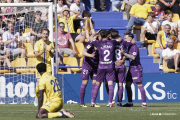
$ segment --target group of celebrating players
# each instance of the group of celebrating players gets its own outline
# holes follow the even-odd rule
[[[82,84],[80,88],[80,106],[83,107],[87,107],[85,104],[84,99],[85,93],[85,89],[87,85],[89,77],[90,76],[92,80],[91,101],[91,107],[101,107],[95,103],[95,101],[101,84],[105,79],[105,84],[109,98],[109,102],[107,106],[108,107],[112,107],[115,103],[113,102],[114,90],[113,86],[114,80],[118,85],[118,96],[117,107],[131,107],[133,106],[132,95],[131,85],[133,82],[136,83],[141,93],[142,101],[141,107],[147,107],[146,101],[146,97],[144,88],[142,84],[142,67],[140,62],[139,49],[136,45],[135,42],[133,34],[129,33],[125,35],[124,40],[120,37],[118,31],[111,29],[109,31],[103,30],[101,30],[96,33],[95,34],[94,29],[91,29],[91,31],[86,30],[86,36],[89,41],[85,47],[83,54],[85,56],[83,60],[82,70],[81,74]],[[122,105],[123,90],[123,83],[126,82],[126,85],[125,85],[127,93],[128,101],[129,102],[124,105]],[[125,77],[125,67],[124,63],[125,59],[129,59],[129,69],[127,75],[126,79]]]

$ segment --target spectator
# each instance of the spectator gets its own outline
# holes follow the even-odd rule
[[[124,0],[125,4],[125,10],[127,17],[128,21],[130,18],[130,14],[129,13],[131,9],[132,6],[137,3],[137,0]]]
[[[21,58],[24,58],[25,56],[25,49],[19,48],[18,48],[20,41],[20,37],[18,32],[14,33],[14,27],[12,22],[9,22],[8,25],[8,31],[4,32],[3,35],[3,41],[5,46],[5,50],[3,51],[4,55],[6,50],[6,55],[8,58],[10,54],[14,54],[13,55],[17,54],[21,54]],[[7,49],[9,49],[8,51],[7,53]]]
[[[94,4],[95,0],[90,0],[91,10],[89,11],[94,12],[98,11],[97,10],[95,7],[95,2]]]
[[[164,50],[163,50],[162,54],[163,58],[166,62],[168,68],[171,69],[175,69],[175,72],[180,72],[180,63],[179,65],[180,61],[180,51],[176,49],[172,48],[174,47],[174,40],[172,39],[171,38],[168,42],[168,48],[167,48]]]
[[[66,3],[66,0],[58,0],[57,7],[57,12],[58,16],[62,17],[63,8],[66,7],[68,7]],[[53,5],[53,12],[55,12],[55,5]]]
[[[149,4],[151,6],[155,6],[155,5],[157,1],[158,0],[146,0],[146,4]]]
[[[63,58],[63,54],[68,54],[70,58],[71,57],[74,57],[76,55],[75,46],[73,39],[72,40],[71,36],[69,32],[66,32],[64,31],[65,25],[63,22],[60,22],[59,24],[58,33],[57,31],[58,41],[57,39],[58,45],[58,51],[61,57],[62,58]],[[72,51],[69,47],[69,42],[70,42],[73,49]],[[55,37],[55,32],[54,34],[54,39]],[[55,39],[54,40],[55,42]]]
[[[34,49],[34,45],[36,41],[42,38],[42,34],[41,33],[43,28],[48,28],[46,26],[46,22],[42,20],[41,21],[41,17],[42,13],[40,11],[36,11],[35,16],[35,18],[31,24],[30,28],[31,38],[30,36],[30,41]]]
[[[87,11],[84,15],[84,17],[86,20],[85,19],[84,24],[83,22],[80,24],[83,24],[81,27],[81,33],[75,38],[75,42],[79,42],[82,43],[86,40],[84,39],[88,39],[87,38],[85,30],[86,28],[89,32],[91,37],[91,34],[92,36],[94,29],[94,25],[93,27],[94,23],[92,20],[91,14],[88,12]]]
[[[17,11],[17,7],[1,7],[1,10],[2,14],[6,14],[7,12],[7,14],[11,13],[15,13]],[[5,0],[5,3],[14,3],[13,0]],[[3,19],[5,19],[9,17],[9,15],[2,15]]]
[[[119,12],[123,3],[123,0],[110,0],[112,3],[112,11],[117,12]]]
[[[5,66],[10,67],[11,67],[11,65],[10,61],[7,57],[6,55],[5,57],[3,50],[4,52],[4,44],[2,42],[0,45],[0,52],[1,50],[0,58],[0,62],[1,62],[0,66],[4,65],[2,66],[7,67]],[[9,49],[5,50],[8,52],[7,50]],[[2,57],[2,55],[3,55],[3,56]]]
[[[178,30],[178,38],[180,41],[180,19],[177,24]]]
[[[132,6],[132,7],[129,14],[130,14],[131,17],[128,23],[127,30],[125,33],[125,34],[130,33],[134,24],[143,25],[146,21],[145,19],[147,18],[148,12],[152,12],[152,11],[149,5],[145,4],[144,1],[145,0],[139,0],[137,1],[139,2]]]
[[[167,24],[169,24],[171,27],[172,32],[175,36],[177,32],[176,27],[176,25],[173,21],[172,23],[173,14],[174,13],[170,12],[168,13],[167,14],[167,20],[162,22],[162,29],[164,29],[164,26]]]
[[[79,12],[73,11],[66,7],[63,9],[63,17],[58,17],[59,24],[61,22],[63,22],[65,25],[65,29],[64,30],[65,32],[69,32],[71,35],[74,41],[77,36],[77,34],[75,33],[73,20],[81,13]],[[70,12],[73,12],[75,14],[71,16],[70,16]]]
[[[145,37],[149,40],[156,40],[158,31],[158,29],[160,25],[158,21],[154,21],[155,17],[155,16],[154,12],[150,12],[149,14],[148,12],[148,16],[147,20],[143,26],[142,25],[141,32],[141,42],[144,42],[145,38]]]
[[[165,11],[166,13],[166,10],[170,10],[174,13],[176,13],[180,15],[180,11],[178,2],[176,1],[178,0],[159,0],[159,2],[160,2],[162,6],[161,5],[161,10]]]
[[[74,4],[74,0],[66,0],[66,2],[68,6],[69,8],[73,2]]]
[[[155,20],[160,22],[162,25],[162,23],[166,17],[165,14],[165,12],[161,10],[161,3],[159,2],[157,2],[155,6],[155,10],[152,11],[155,13]]]
[[[105,4],[105,0],[100,0],[101,10],[101,11],[106,12],[107,12]]]
[[[162,70],[163,68],[163,62],[162,51],[167,47],[167,43],[169,40],[170,39],[176,40],[174,41],[177,42],[177,41],[174,35],[170,32],[171,28],[171,27],[168,23],[167,25],[166,23],[165,28],[164,30],[158,32],[157,38],[155,46],[155,52],[156,54],[160,54],[160,62],[159,69]]]
[[[70,8],[70,10],[78,12],[80,12],[80,13],[77,18],[73,21],[74,25],[74,29],[76,33],[77,30],[80,26],[80,21],[83,20],[83,14],[85,10],[85,6],[84,3],[81,3],[80,0],[74,0],[75,3],[72,4]],[[71,15],[75,14],[71,12]]]
[[[2,16],[0,16],[0,37],[2,37],[2,36],[4,32],[5,29],[6,31],[6,26],[7,25],[3,24]],[[1,38],[1,39],[2,39],[3,38]]]
[[[41,16],[41,20],[46,21],[48,20],[47,13],[48,15],[48,8],[46,7],[34,7],[34,11],[41,11],[42,15]],[[47,0],[38,0],[38,3],[42,3],[47,2]]]

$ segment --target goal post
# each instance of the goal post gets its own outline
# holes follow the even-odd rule
[[[29,104],[33,103],[33,102],[35,95],[36,78],[34,73],[20,73],[11,74],[13,73],[3,74],[1,72],[0,77],[0,104]],[[47,7],[48,9],[48,28],[50,32],[49,37],[49,39],[52,43],[53,41],[53,4],[51,3],[2,3],[1,2],[0,7],[42,7]],[[52,73],[53,77],[55,75],[54,66],[54,58],[51,58]],[[14,66],[10,68],[18,68],[16,69],[22,68],[21,71],[25,69],[34,68],[36,67],[24,67]],[[17,12],[0,14],[2,15],[0,16],[5,15],[18,14],[18,10]],[[9,67],[1,67],[0,71],[1,70],[8,68]],[[25,57],[26,63],[29,58],[29,57]],[[30,12],[28,11],[24,11],[23,13]],[[62,83],[60,83],[61,85],[62,87]],[[35,13],[35,10],[31,10],[34,11]],[[60,80],[61,82],[63,81],[61,80]],[[55,27],[57,27],[56,25]],[[34,62],[33,60],[32,62]]]

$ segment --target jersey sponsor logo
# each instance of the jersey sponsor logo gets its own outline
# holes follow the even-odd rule
[[[100,64],[111,64],[112,62],[113,61],[106,62],[102,62],[101,60]]]
[[[169,89],[167,89],[168,87],[167,88],[164,82],[146,82],[148,83],[144,84],[144,88],[146,93],[146,96],[148,100],[153,101],[157,100],[160,101],[160,100],[168,102],[167,100],[177,100],[178,94],[176,90],[176,92],[171,90],[171,88]],[[135,84],[134,82],[131,86],[133,97],[132,95],[132,100],[141,100],[141,94],[136,85]],[[103,84],[104,84],[103,82],[100,88],[100,100],[104,100],[104,92],[103,88],[104,90]],[[118,92],[118,88],[115,87],[114,89],[114,93],[117,93]],[[124,92],[124,93],[126,92],[125,85],[126,84],[123,84]],[[125,100],[125,94],[123,94],[123,99],[121,100]],[[118,96],[113,96],[116,97]],[[117,86],[116,84],[115,86]]]
[[[88,44],[87,49],[90,49],[91,45],[89,45]]]
[[[101,49],[108,48],[110,48],[111,50],[112,46],[108,45],[103,45],[105,46],[101,47]]]
[[[136,52],[133,52],[133,55],[136,55]]]
[[[3,76],[1,76],[0,79],[0,98],[4,98],[8,97],[12,98],[16,96],[17,97],[22,98],[27,96],[28,94],[31,97],[35,97],[35,82],[31,82],[27,83],[20,82],[22,80],[18,80],[20,81],[18,82],[14,82],[13,78],[11,81],[13,82],[7,82],[5,77]]]

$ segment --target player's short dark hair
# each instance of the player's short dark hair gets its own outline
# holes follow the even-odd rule
[[[106,38],[107,36],[108,35],[106,30],[100,30],[99,33],[102,38]]]
[[[149,11],[148,16],[152,16],[150,17],[155,18],[155,13],[154,12],[150,12]]]
[[[160,2],[158,0],[158,3],[157,1],[155,5],[159,5],[161,7],[162,6]]]
[[[127,33],[124,35],[127,35],[133,39],[134,37],[135,36],[131,33]]]
[[[112,28],[108,30],[107,33],[108,34],[112,34],[110,33],[116,30]]]
[[[59,26],[61,24],[66,25],[62,22],[59,22]]]
[[[42,33],[44,32],[42,31],[47,31],[49,35],[50,32],[49,29],[45,28],[43,28],[41,32]]]
[[[120,36],[118,31],[112,31],[111,33],[111,37],[112,39],[116,39],[117,37],[121,37]]]
[[[40,15],[41,17],[42,13],[41,11],[37,11],[36,10],[35,15]]]
[[[46,64],[44,63],[40,63],[36,66],[36,70],[37,69],[39,73],[44,72],[46,72]]]

